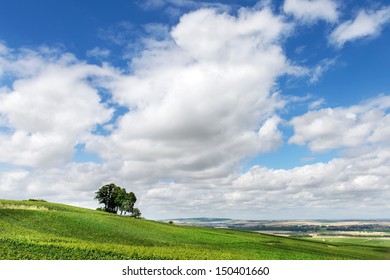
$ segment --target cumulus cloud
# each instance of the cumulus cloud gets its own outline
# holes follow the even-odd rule
[[[162,194],[158,190],[170,189],[183,196],[173,198],[183,203],[192,199],[191,205],[200,207],[209,199],[222,198],[220,192],[236,176],[241,160],[245,157],[276,149],[282,143],[282,135],[278,127],[281,121],[276,112],[286,104],[274,87],[277,78],[286,74],[290,66],[279,42],[289,29],[282,16],[274,15],[268,7],[260,9],[242,9],[234,16],[211,9],[203,9],[184,15],[169,33],[144,41],[144,50],[131,61],[131,74],[124,74],[105,66],[87,64],[66,53],[47,48],[40,50],[2,48],[1,70],[11,77],[11,83],[1,90],[0,99],[1,124],[5,129],[0,134],[1,149],[0,157],[3,162],[20,166],[2,173],[3,189],[13,185],[20,189],[19,193],[46,197],[63,192],[62,199],[66,200],[78,191],[92,195],[89,187],[82,187],[86,171],[92,179],[94,188],[111,180],[125,187],[130,182],[149,209],[155,209],[150,205]],[[86,151],[97,154],[104,162],[87,165],[71,163],[76,144],[85,144]],[[108,135],[93,133],[97,125],[103,126],[109,122],[111,126]],[[101,88],[110,93],[104,100],[99,96]],[[120,115],[114,113],[115,105],[125,109]],[[149,26],[152,32],[161,31],[161,26]],[[29,166],[34,168],[25,172],[23,166]],[[89,54],[96,54],[99,48]],[[83,196],[76,196],[80,202]]]
[[[45,199],[49,201],[61,203],[68,203],[74,205],[79,205],[85,207],[96,208],[96,203],[92,202],[93,194],[102,182],[109,183],[113,178],[105,172],[105,166],[94,163],[71,163],[60,167],[39,168],[28,170],[17,168],[6,170],[0,173],[0,191],[7,194],[7,198],[21,200],[19,199],[40,198]]]
[[[377,143],[384,140],[390,134],[387,128],[389,117],[386,112],[390,105],[390,96],[380,96],[376,98],[362,103],[362,104],[345,108],[326,108],[319,110],[311,111],[301,116],[295,117],[290,122],[294,129],[294,135],[289,139],[289,143],[301,145],[308,145],[311,150],[316,152],[327,151],[333,149],[348,147],[356,147],[371,143]]]
[[[285,217],[289,211],[301,211],[300,216],[306,218],[318,218],[318,212],[324,218],[334,218],[338,219],[343,217],[354,218],[356,214],[360,217],[374,218],[390,211],[388,204],[390,185],[390,149],[382,147],[380,151],[373,149],[358,155],[335,159],[325,163],[318,163],[290,169],[272,169],[258,166],[254,167],[234,181],[234,188],[225,195],[228,205],[237,202],[242,203],[250,209],[263,209],[272,208],[276,217]]]
[[[384,202],[388,199],[390,155],[387,140],[390,136],[389,97],[384,95],[354,106],[318,109],[326,100],[320,99],[309,105],[312,110],[289,121],[295,132],[289,144],[308,145],[313,152],[344,148],[343,158],[290,169],[273,169],[257,166],[242,175],[240,169],[243,159],[278,149],[284,142],[280,126],[287,123],[278,114],[288,103],[308,101],[308,97],[283,97],[276,85],[282,75],[310,75],[313,84],[334,64],[334,60],[322,60],[315,68],[294,66],[285,55],[283,44],[285,37],[291,34],[292,23],[288,23],[285,16],[275,15],[268,6],[260,4],[253,9],[243,8],[233,15],[217,9],[202,9],[185,14],[172,29],[156,24],[145,25],[144,32],[150,36],[141,39],[142,49],[131,53],[130,69],[115,70],[105,63],[101,66],[89,64],[64,51],[46,47],[35,49],[12,49],[0,43],[0,78],[3,83],[0,89],[0,158],[0,191],[15,199],[35,197],[94,208],[93,193],[101,185],[113,182],[135,192],[139,199],[139,206],[146,217],[155,218],[208,215],[251,218],[269,217],[285,218],[293,208],[295,217],[326,207],[343,210],[358,207],[364,214],[367,209],[388,209]],[[285,1],[285,11],[301,20],[311,22],[321,19],[334,22],[338,16],[335,1]],[[121,46],[126,46],[134,31],[132,24],[122,22],[97,34]],[[85,152],[98,155],[102,162],[72,163],[77,146],[85,146]],[[149,4],[188,7],[196,1],[148,1]],[[93,48],[88,55],[104,57],[109,54],[105,49]],[[110,128],[99,134],[97,128]],[[319,11],[311,12],[312,7],[319,7]],[[294,10],[300,5],[302,10]]]
[[[229,175],[241,159],[246,156],[273,149],[280,144],[276,118],[272,117],[276,110],[282,107],[284,102],[277,93],[272,93],[273,84],[277,77],[284,74],[288,63],[278,42],[287,26],[280,17],[273,15],[269,8],[257,11],[242,9],[237,17],[207,9],[200,10],[183,16],[178,25],[172,29],[171,38],[149,48],[138,58],[133,60],[134,75],[124,76],[111,83],[111,91],[116,102],[131,109],[128,113],[120,118],[117,129],[108,137],[99,137],[87,144],[87,148],[107,160],[119,157],[123,162],[124,177],[148,180],[157,180],[161,178],[169,178],[173,180],[201,180]]]
[[[3,68],[14,80],[9,88],[4,88],[0,93],[0,114],[3,120],[1,126],[8,128],[8,133],[0,133],[0,140],[2,148],[0,152],[0,161],[25,166],[49,166],[66,162],[72,158],[75,146],[82,138],[93,130],[97,124],[101,124],[110,121],[113,111],[100,102],[98,91],[86,79],[98,75],[106,75],[109,70],[90,65],[83,64],[67,54],[56,57],[51,56],[43,57],[32,51],[23,50],[19,52],[14,50],[15,55],[3,58]]]
[[[329,39],[332,44],[338,47],[342,47],[346,42],[355,40],[366,37],[374,36],[381,32],[382,27],[389,22],[390,18],[390,6],[379,9],[367,11],[368,10],[360,10],[357,15],[355,19],[344,22],[337,27],[330,35]]]
[[[330,0],[286,0],[283,5],[283,9],[286,14],[292,14],[296,18],[305,22],[313,22],[319,20],[325,20],[331,22],[337,21],[339,13],[338,12],[338,5],[336,1]]]

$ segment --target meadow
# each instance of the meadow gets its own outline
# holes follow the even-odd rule
[[[26,201],[0,200],[0,259],[40,259],[44,260],[53,259],[87,259],[110,260],[133,259],[143,260],[154,259],[160,260],[167,259],[192,259],[234,260],[257,259],[287,260],[366,259],[390,259],[390,247],[388,243],[384,244],[372,242],[335,242],[331,240],[323,242],[298,238],[283,237],[245,231],[185,226],[132,218],[88,209],[40,201]]]

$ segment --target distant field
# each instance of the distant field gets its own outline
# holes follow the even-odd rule
[[[330,238],[326,237],[324,238],[320,238],[319,242],[327,242],[327,243],[336,245],[339,244],[356,244],[374,246],[380,246],[389,247],[390,249],[390,239],[376,238],[361,238],[357,237],[351,238]]]
[[[388,243],[379,243],[348,240],[344,242],[336,242],[331,238],[327,241],[289,238],[251,232],[226,229],[218,229],[171,225],[166,223],[144,220],[139,220],[128,217],[115,215],[103,212],[64,205],[45,202],[0,200],[0,259],[152,259],[274,259],[278,260],[313,259],[319,260],[328,259],[390,259],[390,248]]]

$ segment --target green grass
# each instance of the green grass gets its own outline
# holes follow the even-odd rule
[[[31,201],[20,201],[0,200],[0,259],[157,259],[289,259],[390,259],[390,244],[367,244],[363,242],[353,243],[317,242],[308,240],[274,236],[250,232],[221,229],[213,229],[197,227],[178,226],[152,221],[135,219],[128,217],[115,215],[103,212],[47,202]]]
[[[322,240],[326,240],[324,241],[328,243],[334,245],[345,244],[366,245],[375,246],[386,247],[390,248],[390,239],[363,237],[347,237],[339,238],[326,237],[322,238],[316,239],[321,241],[317,241],[319,242],[323,242]]]

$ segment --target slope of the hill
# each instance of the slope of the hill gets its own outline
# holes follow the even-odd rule
[[[386,259],[390,257],[390,251],[388,247],[342,244],[334,245],[290,238],[273,236],[249,232],[220,229],[180,226],[110,214],[104,212],[45,202],[0,200],[0,259],[243,259],[378,259]]]

